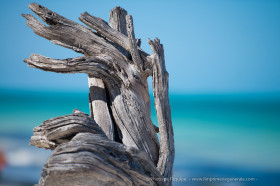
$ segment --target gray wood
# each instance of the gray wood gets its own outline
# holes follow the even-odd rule
[[[59,117],[48,120],[41,126],[34,128],[34,134],[29,144],[50,149],[55,149],[43,170],[40,185],[50,185],[56,183],[60,185],[68,185],[62,182],[69,178],[69,184],[96,185],[102,184],[107,185],[115,183],[117,185],[171,185],[174,156],[174,142],[168,93],[168,74],[165,68],[164,53],[163,48],[158,39],[149,42],[153,51],[152,56],[140,48],[141,40],[135,38],[132,15],[128,15],[125,10],[119,7],[114,8],[110,13],[110,25],[104,20],[85,13],[81,14],[80,20],[89,27],[84,26],[67,19],[36,3],[32,3],[28,7],[49,25],[47,27],[30,14],[22,14],[27,20],[27,25],[33,29],[34,33],[51,41],[55,44],[71,49],[85,56],[65,59],[53,59],[37,54],[32,54],[29,58],[23,60],[31,67],[47,71],[62,73],[88,73],[90,91],[89,95],[90,109],[93,119],[77,110],[71,115]],[[147,79],[151,74],[153,78],[153,90],[159,127],[154,126],[151,119],[151,101],[149,96]],[[136,149],[128,156],[132,158],[128,162],[120,157],[127,156],[127,150],[122,149]],[[58,156],[56,148],[66,152],[63,156]],[[154,178],[164,178],[166,182],[155,182]],[[119,154],[111,160],[110,152]],[[87,150],[77,150],[71,151],[71,149],[80,147]],[[96,145],[88,147],[87,140]],[[155,132],[159,131],[161,144]],[[97,180],[92,182],[88,181],[91,177]],[[77,176],[73,176],[75,172],[79,172]],[[62,157],[56,161],[55,157]],[[149,170],[143,169],[146,165]],[[121,165],[125,162],[128,166]],[[117,150],[112,152],[112,148]]]
[[[159,127],[160,141],[160,147],[159,160],[157,166],[158,170],[160,171],[163,176],[167,178],[172,177],[174,158],[175,157],[174,138],[172,123],[171,118],[171,111],[169,103],[169,92],[168,94],[169,86],[169,81],[168,83],[169,75],[166,69],[165,64],[164,51],[163,46],[158,38],[153,41],[149,39],[149,43],[151,46],[153,53],[153,61],[152,59],[153,67],[153,74],[152,78],[153,88],[153,93],[155,100],[155,105]]]
[[[91,28],[95,30],[103,36],[114,43],[114,46],[118,46],[119,47],[115,47],[120,50],[126,57],[128,52],[132,52],[130,51],[136,49],[131,47],[135,47],[133,42],[131,38],[133,36],[134,38],[134,31],[132,19],[132,16],[128,15],[129,22],[127,24],[126,16],[127,18],[127,14],[125,10],[121,11],[118,10],[122,8],[116,8],[112,9],[114,10],[110,13],[110,16],[115,16],[118,18],[111,18],[110,21],[110,25],[112,25],[112,27],[109,26],[107,22],[102,19],[89,14],[88,12],[83,13],[79,19],[81,21]],[[140,48],[138,48],[141,57],[145,62],[149,62],[148,56],[149,55]],[[140,47],[141,42],[139,39],[138,42],[136,41],[136,45]],[[148,65],[144,70],[150,71],[149,70]],[[118,15],[118,12],[121,12],[121,15]],[[116,10],[116,14],[112,12]],[[117,23],[113,23],[116,19]],[[130,27],[129,31],[126,27]],[[128,51],[126,53],[124,50]],[[130,33],[130,35],[127,34]]]
[[[43,168],[42,175],[39,181],[38,185],[98,185],[164,185],[163,181],[158,181],[152,178],[163,178],[146,153],[140,151],[135,148],[126,146],[108,139],[106,135],[93,119],[86,114],[76,109],[69,115],[53,118],[44,122],[44,123],[34,129],[34,133],[29,143],[40,148],[53,149],[53,151]],[[42,142],[37,138],[44,138],[46,142]],[[38,129],[42,133],[38,134]],[[48,146],[51,142],[53,146]]]
[[[104,83],[103,83],[102,79],[89,76],[88,78],[89,88],[89,99],[90,105],[91,115],[99,126],[100,126],[105,133],[109,139],[114,140],[115,135],[114,132],[114,124],[108,106],[107,97]]]
[[[127,36],[126,19],[127,11],[122,8],[118,6],[114,8],[110,11],[109,23],[111,28],[118,31],[126,36]]]
[[[116,29],[111,28],[107,22],[102,19],[99,18],[89,14],[90,13],[84,12],[86,13],[81,14],[81,17],[79,17],[79,20],[84,23],[91,28],[104,35],[104,37],[105,37],[110,40],[122,47],[129,52],[130,48],[129,40],[127,36],[127,31],[122,26],[118,26],[118,23],[114,23],[112,24]],[[122,20],[122,23],[127,23],[123,21],[121,16],[116,20],[118,21]],[[117,13],[115,13],[110,15],[114,16],[112,15],[117,15]],[[116,19],[111,19],[111,24],[114,20]],[[125,13],[122,14],[125,15]],[[122,31],[124,32],[119,32]]]
[[[115,126],[114,125],[110,111],[109,112],[107,97],[104,82],[99,78],[89,76],[88,78],[89,86],[89,98],[91,114],[94,118],[98,125],[100,125],[103,130],[106,134],[109,139],[114,140],[115,136],[115,132],[117,136],[119,134],[113,130],[117,127]],[[126,17],[127,13],[123,8],[117,7],[110,11],[110,25],[111,27],[125,35],[127,35],[126,24],[125,15]],[[127,56],[128,56],[128,52],[124,50],[120,47],[116,45],[121,52]],[[106,27],[109,24],[99,18],[96,18],[98,22],[104,23]],[[87,24],[86,20],[84,20],[81,16],[80,20]],[[116,137],[120,139],[120,136]]]
[[[142,70],[143,68],[143,66],[141,58],[137,47],[137,43],[135,38],[133,22],[133,19],[131,15],[126,15],[127,29],[128,37],[129,39],[130,51],[132,58],[132,59],[138,66],[138,68]]]
[[[127,30],[126,24],[127,25],[126,19],[127,11],[122,8],[117,6],[118,7],[113,8],[110,12],[109,22],[110,28],[109,26],[108,30],[111,30],[111,27],[113,32],[115,30],[122,34],[126,36],[128,35]],[[128,51],[124,49],[121,45],[119,45],[113,41],[114,46],[122,52],[125,56],[129,57],[130,55]],[[117,32],[116,34],[118,34]]]

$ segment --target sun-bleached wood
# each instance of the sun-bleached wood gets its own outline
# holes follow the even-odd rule
[[[122,8],[118,6],[114,8],[110,11],[109,21],[110,27],[115,30],[118,31],[126,36],[127,36],[126,19],[127,11]]]
[[[174,158],[175,157],[174,138],[172,123],[171,118],[171,111],[169,103],[169,92],[168,94],[169,86],[169,81],[168,83],[169,75],[166,69],[165,64],[164,51],[163,46],[158,38],[153,41],[149,39],[149,43],[151,46],[153,53],[153,62],[152,60],[153,68],[153,74],[152,79],[153,89],[153,93],[155,100],[155,107],[159,126],[160,142],[160,147],[159,160],[157,166],[158,170],[160,171],[163,176],[167,178],[172,177]]]
[[[111,114],[109,110],[108,105],[106,90],[104,82],[99,78],[89,76],[88,78],[89,88],[89,98],[91,114],[94,118],[97,124],[100,125],[103,130],[106,134],[109,139],[114,140],[116,135],[117,138],[121,138],[120,137],[118,132],[119,130],[113,121],[112,118]],[[110,11],[110,16],[109,21],[110,27],[120,32],[125,35],[127,35],[126,24],[126,19],[127,12],[123,9],[119,7],[117,7]],[[128,52],[118,46],[116,46],[124,55],[128,56]],[[95,19],[100,22],[105,24],[105,27],[108,23],[104,21],[97,18]],[[85,23],[88,24],[85,19],[84,20],[81,16],[79,19]],[[89,16],[91,16],[89,14],[85,13],[83,13]],[[96,18],[94,17],[92,16],[92,18]],[[116,131],[113,130],[118,130]]]
[[[49,58],[35,57],[36,55],[31,56],[30,58],[25,60],[33,67],[48,71],[67,73],[86,73],[92,76],[102,79],[108,89],[110,99],[110,103],[114,121],[120,130],[122,135],[122,143],[126,145],[135,147],[146,152],[155,164],[158,159],[159,142],[150,116],[150,99],[147,87],[147,77],[137,65],[128,59],[115,47],[103,38],[96,34],[88,28],[73,22],[53,12],[46,8],[35,3],[28,5],[40,18],[51,26],[47,27],[43,24],[43,29],[38,29],[39,21],[30,15],[24,15],[28,20],[27,25],[33,29],[35,33],[50,40],[56,40],[56,43],[62,43],[68,46],[74,46],[83,51],[86,57],[77,59],[85,60],[84,62],[75,60],[69,61],[64,61],[64,65],[57,65],[57,60],[52,60]]]
[[[88,78],[89,88],[89,99],[90,105],[91,115],[99,126],[100,126],[105,133],[108,138],[112,140],[114,140],[115,136],[114,131],[114,124],[108,107],[106,90],[105,87],[104,83],[102,79],[89,76]]]
[[[109,140],[103,131],[96,123],[93,119],[86,114],[76,109],[71,114],[50,119],[39,126],[34,128],[34,136],[31,137],[30,144],[40,148],[53,149],[53,151],[43,168],[42,175],[39,181],[38,185],[48,185],[52,186],[57,185],[117,185],[164,185],[164,181],[158,181],[154,178],[163,178],[146,154],[132,147],[128,147],[122,144]],[[45,141],[37,140],[44,137]],[[50,142],[54,145],[49,146]],[[37,132],[40,128],[40,133]]]
[[[55,172],[43,171],[40,183],[47,185],[59,179],[66,179],[75,171],[85,171],[84,178],[82,174],[74,179],[86,179],[91,176],[97,180],[94,184],[109,184],[116,178],[116,186],[125,183],[136,185],[171,185],[174,156],[174,142],[168,93],[168,74],[165,68],[164,53],[163,48],[158,39],[149,42],[153,51],[152,56],[141,49],[141,40],[135,37],[132,15],[127,14],[125,10],[119,7],[114,8],[110,13],[110,26],[106,21],[86,13],[81,14],[80,20],[89,27],[83,26],[65,18],[41,5],[33,3],[28,7],[41,18],[48,26],[43,24],[30,14],[22,14],[27,20],[27,25],[33,29],[34,33],[51,41],[55,44],[71,49],[85,56],[61,60],[49,58],[38,54],[33,54],[28,58],[24,60],[30,67],[36,68],[46,71],[61,73],[88,73],[90,90],[89,99],[92,118],[89,123],[89,117],[77,110],[72,114],[84,117],[62,116],[65,120],[57,118],[49,120],[41,126],[34,128],[34,134],[29,144],[50,149],[55,149],[48,162],[51,162],[58,147],[64,150],[71,149],[77,138],[82,149],[87,145],[80,143],[90,138],[102,149],[104,161],[99,159],[100,155],[84,153],[79,151],[64,155],[61,161],[66,161],[69,155],[69,161],[76,157],[85,165],[90,159],[100,167],[104,176],[99,176],[100,169],[95,169],[91,166],[87,167],[78,165],[76,170],[74,161],[70,173],[65,163],[57,164],[56,169],[65,178],[60,178]],[[108,149],[119,145],[127,149],[137,149],[137,153],[130,155],[139,158],[130,163],[146,162],[140,166],[136,166],[141,170],[144,165],[150,167],[154,174],[145,171],[136,175],[137,179],[132,176],[124,177],[121,171],[117,179],[117,169],[112,168],[113,173],[108,170],[116,165],[107,158],[111,156]],[[159,127],[154,126],[151,119],[151,101],[149,96],[147,79],[151,74],[153,78],[153,90]],[[128,166],[125,174],[129,175],[134,166]],[[165,182],[155,182],[152,178],[164,178]],[[86,124],[95,122],[93,129]],[[145,157],[137,156],[138,152],[144,153]],[[159,129],[160,144],[156,133]],[[90,152],[95,151],[96,146],[92,146]],[[71,122],[67,122],[67,117],[72,117]],[[120,152],[121,157],[127,152],[125,151]],[[90,183],[84,180],[80,183]],[[52,182],[41,181],[48,179]]]

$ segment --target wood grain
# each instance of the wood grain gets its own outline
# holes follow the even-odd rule
[[[41,5],[32,2],[28,7],[43,20],[48,26],[42,23],[30,14],[22,14],[27,20],[27,24],[36,34],[49,40],[56,44],[73,50],[85,56],[65,59],[54,59],[35,54],[24,60],[30,67],[58,73],[87,73],[88,77],[90,93],[89,92],[90,117],[76,109],[72,114],[51,119],[46,121],[38,127],[34,127],[34,133],[29,143],[40,148],[53,149],[53,153],[43,169],[39,185],[147,185],[171,185],[174,158],[175,154],[174,141],[168,90],[169,86],[165,63],[163,46],[157,38],[153,41],[149,40],[153,53],[149,54],[140,48],[141,40],[135,38],[133,19],[122,7],[115,7],[110,13],[109,24],[105,21],[86,12],[81,15],[80,20],[88,26],[83,26],[65,18]],[[151,119],[151,103],[147,79],[150,75],[153,79],[153,91],[159,127],[155,126]],[[159,131],[160,143],[157,135]]]

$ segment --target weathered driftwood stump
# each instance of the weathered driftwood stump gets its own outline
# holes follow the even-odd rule
[[[34,127],[34,136],[31,137],[30,144],[42,148],[53,149],[52,154],[44,166],[40,180],[38,185],[171,185],[174,156],[174,142],[168,91],[168,74],[165,68],[164,53],[163,46],[157,38],[153,41],[149,40],[153,53],[151,55],[140,49],[141,39],[135,39],[133,21],[132,16],[127,14],[125,10],[119,7],[114,8],[110,13],[110,23],[84,12],[79,19],[89,27],[86,27],[67,19],[36,3],[32,3],[28,7],[50,26],[46,26],[30,14],[22,14],[27,20],[27,24],[36,34],[49,40],[55,44],[71,49],[84,55],[83,57],[71,58],[61,60],[53,59],[36,54],[32,54],[29,58],[24,60],[29,66],[43,70],[60,73],[88,73],[89,87],[89,100],[91,117],[75,109],[72,114],[48,120],[38,127]],[[155,105],[159,127],[154,126],[151,120],[151,103],[149,95],[147,79],[151,75],[153,82],[153,93],[155,100]],[[160,143],[157,136],[159,131]]]

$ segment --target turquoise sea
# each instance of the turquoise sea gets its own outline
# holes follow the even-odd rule
[[[175,139],[176,154],[174,168],[174,185],[244,185],[280,185],[280,94],[270,93],[264,94],[171,94],[170,100]],[[35,148],[28,145],[33,127],[40,125],[43,121],[54,117],[69,114],[76,108],[84,112],[89,113],[87,92],[68,92],[13,90],[0,89],[0,150],[5,152],[8,164],[2,172],[0,185],[32,185],[38,181],[42,166],[50,154],[50,151]],[[156,118],[154,110],[151,118],[156,124]]]

